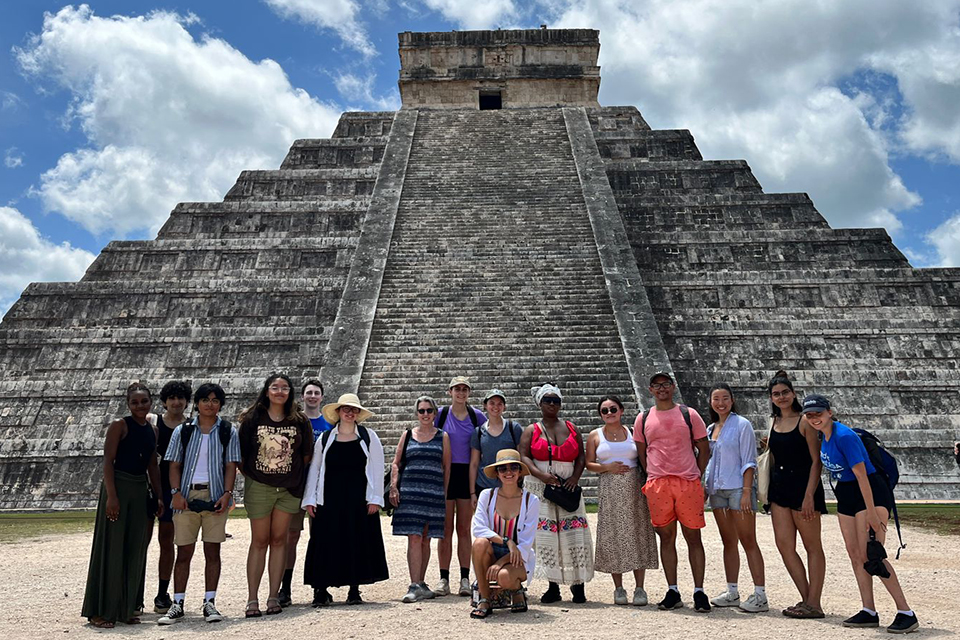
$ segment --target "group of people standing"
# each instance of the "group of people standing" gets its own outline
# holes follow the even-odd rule
[[[448,407],[425,395],[414,401],[416,424],[403,432],[385,479],[383,447],[376,433],[361,424],[374,414],[352,393],[321,407],[324,389],[317,379],[303,383],[302,407],[294,401],[291,379],[279,373],[267,378],[254,404],[240,414],[238,429],[218,415],[226,396],[217,384],[202,385],[193,396],[195,417],[183,419],[190,386],[170,382],[160,394],[165,411],[150,424],[151,392],[137,383],[126,392],[131,415],[110,425],[105,441],[104,474],[83,612],[96,626],[112,626],[115,621],[137,622],[143,606],[145,556],[154,513],[160,514],[160,582],[154,610],[166,609],[159,623],[170,624],[184,616],[183,603],[195,541],[202,530],[206,564],[203,615],[210,622],[222,619],[215,605],[219,560],[237,469],[245,477],[245,501],[252,537],[247,559],[248,617],[262,616],[257,594],[266,567],[269,584],[266,615],[278,614],[288,605],[297,544],[307,513],[311,527],[303,580],[314,588],[314,606],[331,604],[330,588],[348,586],[347,604],[362,604],[359,586],[389,579],[378,511],[388,502],[393,507],[392,534],[406,537],[410,584],[402,602],[414,602],[450,594],[475,595],[471,617],[486,618],[498,603],[517,613],[528,609],[524,580],[542,578],[549,582],[541,603],[562,601],[561,584],[569,587],[574,604],[586,602],[584,586],[597,571],[612,574],[615,604],[646,606],[645,573],[662,565],[668,587],[659,609],[682,608],[676,541],[678,529],[686,541],[693,578],[693,607],[700,613],[719,605],[754,612],[769,611],[762,554],[756,539],[758,447],[752,424],[737,413],[734,393],[727,384],[716,384],[709,394],[709,426],[694,409],[674,403],[675,382],[670,372],[657,372],[648,385],[656,404],[625,427],[623,402],[612,394],[598,400],[600,426],[583,438],[576,425],[560,417],[564,397],[557,385],[545,384],[531,391],[541,417],[525,427],[506,417],[507,396],[496,388],[483,396],[483,412],[469,405],[471,383],[463,376],[450,380]],[[834,419],[829,400],[816,394],[799,401],[788,375],[779,371],[769,383],[772,419],[767,440],[771,460],[767,501],[780,554],[801,598],[781,613],[791,618],[820,618],[825,569],[820,517],[827,512],[820,473],[822,464],[838,481],[835,489],[841,532],[854,569],[864,609],[842,623],[854,627],[878,627],[871,575],[879,575],[899,610],[888,631],[903,634],[919,627],[888,561],[868,562],[868,542],[883,543],[893,495],[855,432]],[[710,600],[704,590],[706,559],[700,531],[706,526],[704,503],[708,500],[722,540],[726,590]],[[595,547],[579,483],[585,469],[599,475]],[[440,575],[433,589],[425,582],[433,537],[438,539]],[[755,591],[742,599],[739,591],[740,547],[745,554]],[[451,588],[454,532],[460,582]],[[632,599],[622,583],[625,572],[635,576]],[[806,566],[796,550],[798,533],[807,554]],[[173,565],[174,596],[166,595]],[[469,582],[472,561],[476,583]]]

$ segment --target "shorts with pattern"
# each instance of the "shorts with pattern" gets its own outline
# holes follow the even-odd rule
[[[704,492],[700,479],[690,480],[674,476],[664,476],[648,480],[642,489],[647,501],[653,527],[664,527],[675,521],[690,529],[700,529],[705,527],[704,506]]]

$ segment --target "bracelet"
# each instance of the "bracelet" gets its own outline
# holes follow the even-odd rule
[[[228,493],[232,495],[235,492],[232,489],[230,490],[225,490],[224,493]]]

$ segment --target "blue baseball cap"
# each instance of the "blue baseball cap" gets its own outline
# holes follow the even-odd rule
[[[811,412],[822,412],[830,409],[831,405],[828,399],[822,395],[816,394],[810,394],[803,399],[801,413],[805,414]]]

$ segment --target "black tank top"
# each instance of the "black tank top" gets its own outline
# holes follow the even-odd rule
[[[799,428],[800,422],[799,418],[794,428],[789,432],[783,433],[771,430],[768,444],[773,456],[777,470],[792,474],[798,474],[805,479],[808,477],[812,463],[806,441]]]
[[[124,418],[127,428],[127,435],[119,442],[114,463],[114,470],[123,472],[133,475],[145,475],[152,456],[156,455],[156,438],[153,428],[150,424],[140,425],[130,415]]]
[[[171,439],[174,428],[166,425],[161,414],[157,414],[157,429],[158,433],[157,444],[157,453],[160,458],[160,466],[159,464],[161,485],[164,491],[169,490],[169,471],[170,463],[165,460],[165,455]]]

